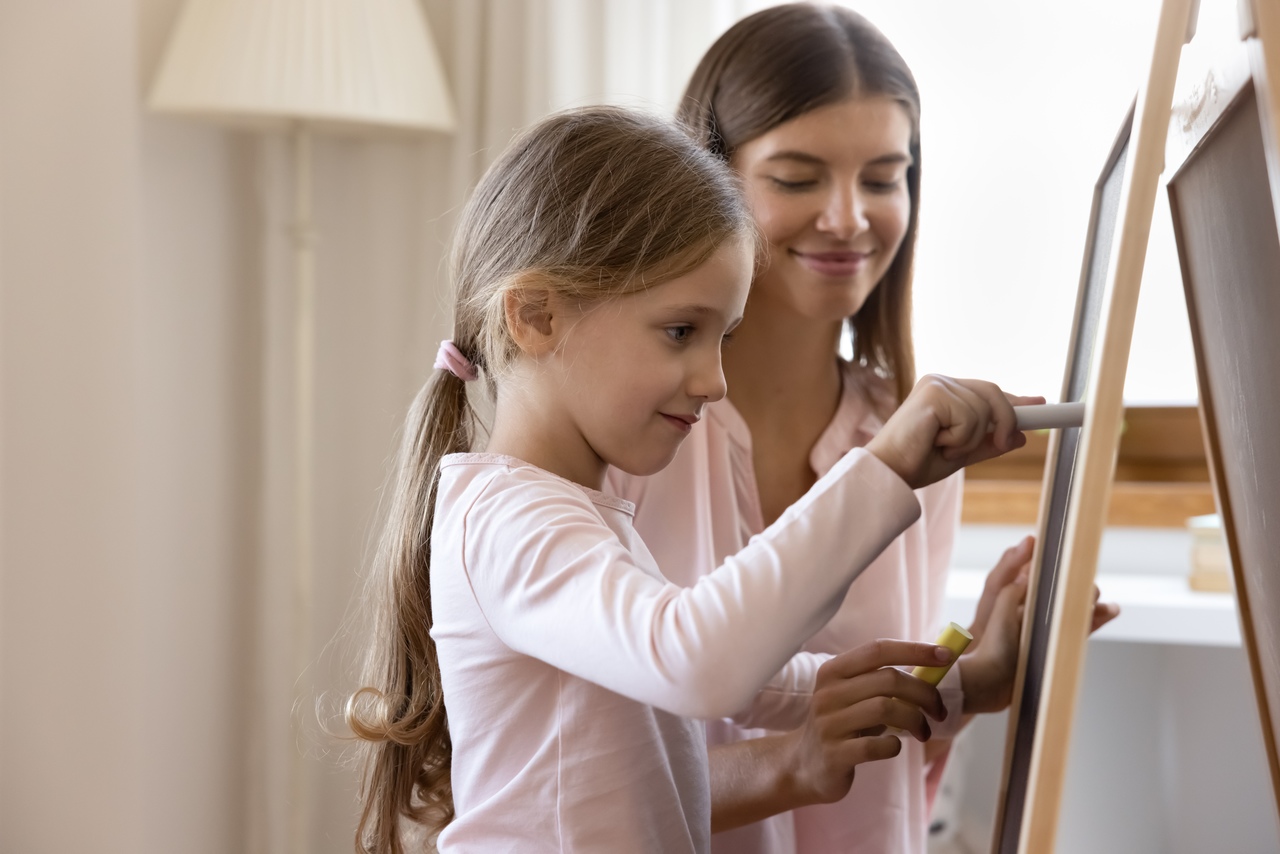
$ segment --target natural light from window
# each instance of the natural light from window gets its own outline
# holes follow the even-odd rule
[[[846,3],[866,15],[895,43],[915,72],[922,94],[923,197],[915,295],[917,357],[919,370],[988,378],[1011,390],[1058,399],[1095,182],[1147,66],[1159,3],[1152,0],[1082,0],[1069,4],[990,2],[876,2]],[[1187,403],[1196,401],[1194,360],[1167,199],[1162,186],[1158,196],[1124,395],[1128,403]]]
[[[1071,4],[1011,0],[843,0],[882,29],[911,65],[922,93],[923,185],[915,290],[915,334],[918,371],[990,379],[1013,391],[1059,399],[1095,181],[1149,64],[1159,0],[1077,0]],[[723,0],[691,5],[652,33],[624,14],[626,6],[584,6],[580,0],[552,6],[604,15],[610,37],[602,48],[603,78],[594,80],[584,64],[568,62],[552,82],[550,109],[607,99],[671,115],[694,64],[713,40],[693,33],[721,32],[736,19],[773,3],[766,0]],[[1167,199],[1163,185],[1158,194],[1127,375],[1125,400],[1138,404],[1189,404],[1197,399],[1194,359]],[[1225,9],[1226,27],[1234,26],[1234,1],[1208,0],[1204,6]],[[574,16],[567,13],[548,22],[553,30],[572,27]]]

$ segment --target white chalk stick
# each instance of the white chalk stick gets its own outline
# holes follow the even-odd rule
[[[1083,426],[1085,406],[1083,402],[1067,403],[1015,406],[1016,424],[1019,431],[1075,427]]]

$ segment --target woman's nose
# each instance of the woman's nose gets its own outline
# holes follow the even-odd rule
[[[847,187],[833,191],[818,221],[818,228],[841,240],[848,240],[868,228],[865,200],[857,187]]]

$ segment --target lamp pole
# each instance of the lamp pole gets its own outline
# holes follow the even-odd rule
[[[311,175],[311,135],[305,121],[298,121],[291,127],[294,165],[294,254],[295,278],[294,319],[295,423],[294,474],[294,528],[295,542],[293,592],[294,670],[299,680],[310,663],[311,619],[313,600],[313,515],[314,369],[316,306],[315,291],[314,228],[312,220]],[[309,790],[303,745],[299,745],[292,753],[290,769],[292,802],[291,807],[291,849],[298,854],[306,854],[309,823]]]

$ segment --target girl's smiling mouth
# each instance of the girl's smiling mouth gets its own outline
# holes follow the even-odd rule
[[[679,430],[686,434],[690,432],[693,425],[700,420],[700,416],[695,414],[676,414],[660,413],[666,420]]]

